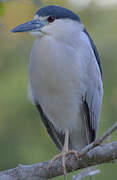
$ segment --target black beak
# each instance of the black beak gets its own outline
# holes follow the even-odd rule
[[[12,29],[11,32],[28,32],[32,31],[33,32],[40,31],[42,27],[43,28],[47,23],[48,22],[36,20],[32,20],[30,21],[29,21],[23,24],[21,24]]]

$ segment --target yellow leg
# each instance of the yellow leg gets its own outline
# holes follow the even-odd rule
[[[61,153],[55,156],[51,161],[49,166],[51,166],[54,161],[59,158],[62,158],[62,164],[64,176],[66,180],[67,180],[67,175],[66,171],[65,158],[68,154],[74,154],[77,160],[78,158],[78,152],[74,150],[69,151],[68,149],[69,137],[69,130],[67,130],[65,134],[65,139],[63,148]]]

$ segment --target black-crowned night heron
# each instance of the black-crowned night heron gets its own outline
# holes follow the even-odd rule
[[[30,58],[29,71],[29,96],[38,109],[40,113],[43,122],[49,134],[56,145],[62,152],[63,158],[63,165],[65,168],[65,163],[64,159],[69,149],[71,153],[75,150],[79,151],[88,144],[95,140],[98,131],[101,108],[103,92],[102,73],[99,56],[95,44],[87,32],[79,17],[71,11],[65,8],[54,5],[50,5],[42,8],[36,12],[34,19],[18,26],[11,31],[14,32],[30,32],[36,36],[36,39],[33,46]]]

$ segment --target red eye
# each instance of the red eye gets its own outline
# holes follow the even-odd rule
[[[49,16],[47,19],[48,22],[51,23],[55,20],[55,17]]]

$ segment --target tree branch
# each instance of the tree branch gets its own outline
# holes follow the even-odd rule
[[[98,167],[96,166],[97,167],[93,166],[95,167],[90,167],[86,168],[83,170],[78,174],[74,176],[73,176],[71,180],[82,180],[86,177],[89,176],[93,176],[100,173],[100,170],[96,168]]]
[[[117,129],[117,121],[113,126],[106,131],[101,137],[88,145],[84,148],[83,148],[79,154],[80,158],[82,156],[95,147],[100,145],[109,135]]]
[[[66,166],[67,172],[71,172],[76,170],[81,169],[92,166],[104,163],[110,162],[115,159],[117,159],[117,141],[99,146],[105,138],[117,129],[117,123],[115,123],[114,126],[113,126],[97,140],[89,145],[80,152],[79,155],[80,155],[78,159],[76,160],[75,156],[73,154],[69,154],[66,158]],[[3,171],[0,172],[0,180],[38,180],[43,180],[51,178],[58,176],[63,175],[63,172],[61,159],[57,159],[52,165],[51,168],[49,165],[50,161],[39,163],[31,165],[20,165],[13,169],[11,169]]]

